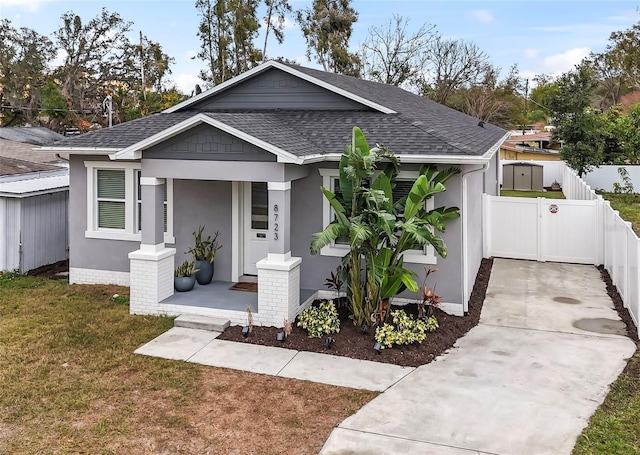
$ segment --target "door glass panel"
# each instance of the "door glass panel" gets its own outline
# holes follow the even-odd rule
[[[268,197],[267,182],[251,182],[251,229],[268,230]]]

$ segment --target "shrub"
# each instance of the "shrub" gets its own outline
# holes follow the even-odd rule
[[[340,322],[338,318],[338,314],[335,306],[332,300],[321,302],[318,307],[313,306],[306,309],[298,316],[297,326],[307,330],[309,337],[321,337],[326,334],[336,333],[340,331]]]
[[[402,310],[396,310],[391,313],[393,324],[386,323],[376,329],[375,336],[375,340],[380,343],[382,348],[390,348],[396,345],[408,345],[414,343],[422,343],[426,338],[427,332],[435,331],[438,327],[437,319],[433,316],[426,319],[414,319]]]

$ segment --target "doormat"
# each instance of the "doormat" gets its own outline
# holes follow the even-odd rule
[[[258,283],[252,282],[236,282],[228,289],[233,290],[249,292],[257,292],[258,290]]]

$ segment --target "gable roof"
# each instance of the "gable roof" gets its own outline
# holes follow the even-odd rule
[[[301,163],[326,159],[336,159],[350,140],[352,127],[361,127],[370,142],[383,144],[400,157],[407,156],[407,161],[426,162],[457,162],[486,161],[508,134],[505,130],[406,91],[397,87],[289,64],[270,61],[161,113],[94,132],[63,140],[42,150],[58,151],[63,149],[73,153],[106,153],[113,159],[139,159],[141,150],[175,136],[198,124],[207,123],[277,155],[280,162]],[[367,106],[370,110],[346,111],[314,110],[257,110],[241,112],[204,112],[189,110],[192,106],[273,68],[288,73]]]

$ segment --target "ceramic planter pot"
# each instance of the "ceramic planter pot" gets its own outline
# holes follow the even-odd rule
[[[176,291],[180,292],[184,292],[192,290],[195,284],[196,280],[195,276],[187,276],[183,277],[174,277],[174,287]]]
[[[199,285],[206,285],[211,283],[214,273],[214,264],[208,261],[204,260],[205,261],[195,261],[195,267],[198,271],[195,276],[195,277]]]

